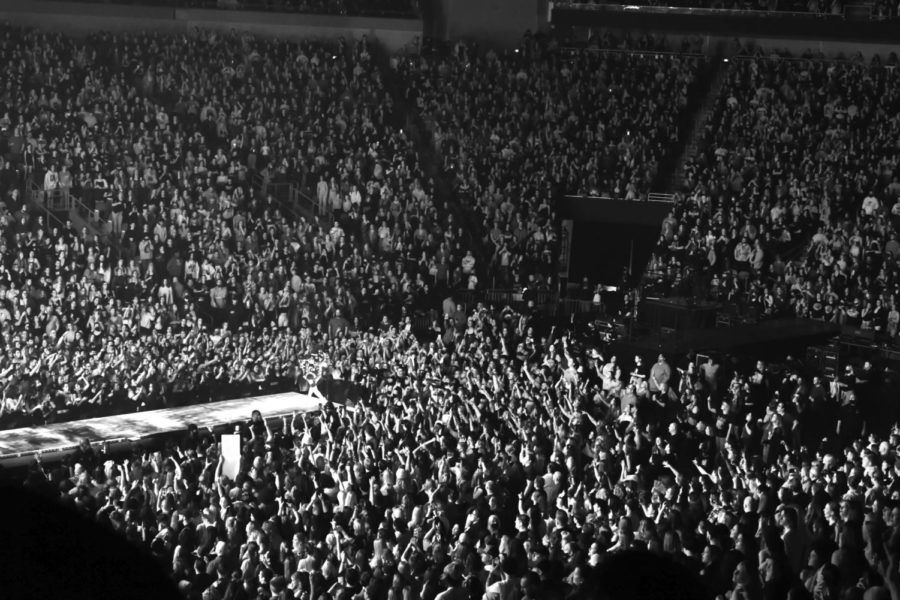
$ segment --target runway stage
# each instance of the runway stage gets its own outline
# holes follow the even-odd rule
[[[51,456],[67,453],[75,449],[82,440],[87,439],[94,444],[108,443],[112,446],[122,443],[129,443],[154,435],[186,429],[189,424],[194,424],[201,428],[211,427],[248,420],[254,410],[258,410],[266,419],[277,418],[297,412],[315,412],[326,399],[321,396],[289,392],[167,409],[67,422],[38,427],[21,428],[0,432],[0,461],[7,462],[11,460],[29,458],[38,452]]]

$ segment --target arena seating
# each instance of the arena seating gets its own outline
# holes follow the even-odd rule
[[[236,34],[99,34],[83,39],[6,27],[0,45],[8,72],[0,109],[7,151],[0,169],[0,369],[2,428],[103,415],[299,388],[315,373],[365,390],[358,405],[325,404],[320,412],[221,424],[240,435],[240,463],[228,474],[219,430],[195,428],[123,453],[87,442],[61,463],[36,459],[26,472],[3,473],[22,487],[60,500],[154,556],[188,600],[510,599],[634,598],[662,580],[665,598],[774,599],[900,598],[900,464],[896,374],[868,363],[826,376],[791,359],[768,365],[756,357],[626,356],[589,328],[548,324],[538,311],[499,306],[457,304],[452,291],[481,291],[488,280],[546,290],[554,277],[557,193],[590,193],[639,201],[683,142],[680,126],[707,59],[650,48],[635,52],[568,48],[550,39],[528,37],[516,52],[496,53],[463,43],[414,56],[381,57],[373,39],[334,44],[274,42]],[[732,63],[698,156],[687,168],[684,193],[664,225],[652,275],[668,295],[691,276],[708,294],[823,319],[832,295],[847,323],[860,294],[859,325],[891,327],[884,302],[896,280],[896,147],[899,97],[894,72],[874,65],[753,58]],[[609,572],[634,552],[645,559],[635,571]],[[665,556],[684,573],[652,568]],[[68,580],[66,592],[99,577]],[[414,331],[417,315],[431,326]]]
[[[895,143],[900,82],[893,69],[880,64],[756,57],[738,60],[731,66],[701,149],[688,166],[683,199],[664,223],[656,254],[649,269],[650,288],[658,292],[691,295],[698,287],[701,294],[738,303],[764,317],[798,315],[881,332],[894,339],[897,333],[896,294],[893,289],[896,276],[898,191]]]
[[[437,212],[411,140],[391,124],[391,103],[365,39],[338,45],[272,42],[245,36],[202,33],[190,37],[143,34],[97,34],[85,40],[8,28],[5,52],[13,80],[2,109],[9,139],[24,140],[21,151],[9,157],[5,201],[2,308],[4,393],[3,420],[20,424],[138,410],[293,384],[298,375],[293,359],[300,352],[326,346],[349,328],[410,328],[413,315],[431,310],[437,289],[462,279],[464,258],[454,231]],[[317,181],[308,209],[277,199],[256,181]],[[75,207],[91,213],[80,230],[65,216],[51,210],[59,198],[78,198]],[[53,86],[47,87],[30,76],[26,53],[33,55]],[[149,64],[152,55],[156,66],[135,76],[136,65]]]
[[[486,276],[494,287],[528,288],[554,287],[559,223],[554,207],[557,194],[591,194],[632,200],[645,199],[658,173],[660,165],[673,151],[672,140],[678,140],[689,97],[704,71],[704,57],[657,52],[653,47],[644,52],[617,51],[594,47],[575,49],[560,45],[555,40],[527,36],[518,49],[500,53],[464,44],[437,48],[401,65],[411,96],[434,137],[434,144],[449,178],[454,200],[466,210],[465,222],[477,232],[476,241],[482,247],[482,277]]]

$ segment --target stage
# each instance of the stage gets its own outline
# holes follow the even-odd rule
[[[52,424],[44,426],[15,429],[0,432],[0,460],[7,464],[20,463],[31,458],[36,452],[55,458],[73,451],[83,439],[88,439],[93,444],[108,443],[112,446],[134,442],[154,435],[184,430],[191,424],[203,428],[244,421],[250,418],[252,412],[257,409],[266,419],[277,418],[297,412],[315,412],[326,399],[321,396],[289,392],[174,408]]]
[[[840,333],[840,328],[836,325],[808,319],[792,318],[782,318],[750,324],[716,328],[683,329],[668,335],[653,333],[637,336],[630,340],[620,340],[615,343],[623,352],[642,354],[653,360],[656,354],[683,355],[688,351],[729,353],[736,352],[767,354],[771,352],[777,354],[780,349],[788,353],[800,347],[804,348],[823,343]]]

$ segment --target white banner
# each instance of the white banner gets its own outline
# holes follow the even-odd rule
[[[240,435],[235,434],[223,434],[221,437],[221,452],[224,459],[222,467],[222,474],[234,481],[240,469],[241,449]]]

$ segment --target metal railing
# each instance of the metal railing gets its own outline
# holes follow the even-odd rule
[[[675,200],[675,195],[671,193],[660,193],[654,192],[649,194],[648,195],[647,200],[651,202],[656,202],[663,203],[674,204]]]
[[[85,225],[92,230],[95,236],[106,243],[114,252],[116,256],[119,256],[121,249],[118,237],[113,230],[112,222],[103,217],[100,209],[96,205],[92,208],[76,197],[72,196],[73,202],[73,208],[84,221]]]
[[[844,6],[843,11],[844,18],[848,20],[870,20],[874,18],[873,14],[874,10],[872,5],[862,4],[852,4]]]
[[[571,237],[570,233],[571,227],[571,221],[569,221],[569,226],[567,226],[565,221],[561,224],[560,231],[560,249],[557,272],[562,277],[568,278],[571,259]]]
[[[29,181],[26,187],[27,197],[31,204],[41,209],[47,216],[50,221],[61,227],[65,226],[64,220],[59,217],[57,213],[65,212],[68,219],[80,217],[83,221],[85,226],[99,239],[112,248],[117,256],[121,249],[119,241],[113,233],[111,222],[104,218],[98,208],[91,208],[77,197],[67,188],[60,188],[52,190],[45,190],[33,181]]]
[[[458,291],[455,295],[457,300],[469,309],[480,303],[502,308],[508,306],[517,311],[536,310],[544,312],[547,316],[557,318],[568,318],[580,315],[591,315],[600,316],[603,312],[603,306],[595,303],[591,300],[561,297],[558,293],[546,290],[502,289],[488,289],[484,290],[466,290]]]
[[[34,183],[32,188],[33,194],[32,198],[45,207],[48,211],[69,211],[72,207],[72,198],[68,188],[58,188],[50,190],[46,190]]]
[[[251,184],[258,194],[265,195],[272,195],[287,213],[297,220],[301,217],[322,221],[329,224],[332,220],[330,207],[317,201],[303,190],[299,182],[289,179],[282,181],[272,181],[268,172],[251,170]]]
[[[49,221],[55,222],[58,226],[62,227],[66,224],[46,205],[45,191],[42,187],[38,185],[33,181],[28,181],[26,188],[26,196],[30,204],[37,207],[45,213]]]
[[[293,190],[296,195],[296,201],[304,205],[309,207],[318,218],[330,223],[333,219],[332,212],[327,204],[327,202],[323,203],[318,202],[315,198],[306,193],[299,185],[294,185]]]
[[[766,53],[762,53],[761,48],[758,53],[745,54],[741,53],[730,57],[732,63],[740,61],[767,61],[785,63],[822,63],[826,64],[860,66],[868,68],[873,68],[876,66],[888,70],[892,70],[897,65],[882,61],[880,65],[874,64],[871,60],[867,60],[858,55],[854,57],[848,58],[842,54],[828,55],[820,53],[813,56],[795,56]]]
[[[562,50],[573,52],[586,51],[599,54],[619,54],[633,56],[652,56],[656,58],[668,57],[683,58],[689,57],[700,58],[705,58],[706,54],[694,52],[686,52],[667,50],[636,49],[620,48],[606,48],[590,45],[585,46],[567,46]]]
[[[760,11],[749,9],[679,6],[679,2],[673,2],[669,5],[654,5],[646,3],[639,4],[617,3],[591,4],[580,2],[550,2],[550,13],[555,9],[575,10],[592,13],[640,12],[646,14],[674,14],[696,16],[708,16],[721,17],[726,16],[741,17],[760,14],[767,15],[776,14],[780,16],[790,16],[838,19],[842,16],[826,12],[819,12],[788,10],[772,10]]]
[[[266,194],[269,180],[267,172],[261,172],[251,169],[250,174],[251,184],[254,190],[261,194]]]

